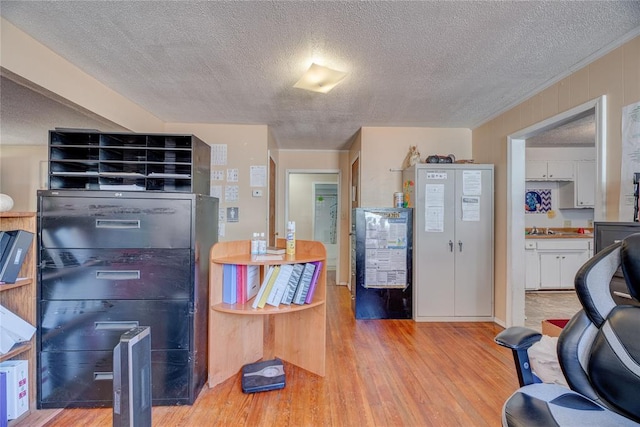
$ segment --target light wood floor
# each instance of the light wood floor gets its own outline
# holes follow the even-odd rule
[[[323,379],[289,364],[285,364],[287,386],[281,390],[252,394],[242,394],[239,374],[212,389],[204,388],[193,406],[153,407],[153,426],[435,426],[500,426],[502,402],[518,387],[511,352],[495,345],[492,339],[502,328],[492,323],[416,323],[410,320],[355,320],[351,311],[349,290],[345,287],[332,285],[328,287],[327,375]],[[66,409],[45,426],[112,426],[111,409]]]

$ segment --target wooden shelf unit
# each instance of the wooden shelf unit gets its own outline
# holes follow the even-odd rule
[[[326,334],[326,249],[321,242],[297,240],[296,245],[296,253],[295,257],[283,256],[283,260],[251,261],[249,240],[243,241],[220,242],[213,246],[210,253],[210,292],[208,385],[213,387],[238,373],[244,364],[252,363],[262,359],[266,360],[277,357],[320,376],[325,376]],[[255,309],[251,307],[253,300],[245,304],[222,304],[223,264],[259,265],[261,283],[267,266],[323,261],[312,303],[301,305],[284,305]]]
[[[36,262],[36,212],[12,212],[0,212],[0,230],[25,230],[35,234],[29,251],[26,256],[18,276],[22,279],[13,284],[0,285],[0,304],[31,324],[36,325]],[[29,404],[30,410],[17,419],[9,422],[9,426],[19,423],[32,411],[36,409],[36,364],[35,333],[30,342],[15,345],[8,353],[0,355],[0,362],[11,359],[21,359],[28,360],[29,366]]]

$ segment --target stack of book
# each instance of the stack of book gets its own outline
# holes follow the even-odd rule
[[[246,279],[244,271],[252,270],[259,271],[259,266],[253,266],[226,264],[223,271],[223,302],[229,304],[246,303],[253,298],[252,308],[263,308],[267,305],[274,306],[296,304],[302,305],[311,303],[314,295],[320,273],[322,269],[322,261],[315,262],[277,265],[270,265],[265,273],[264,278],[260,285],[257,272],[253,273],[252,280]]]

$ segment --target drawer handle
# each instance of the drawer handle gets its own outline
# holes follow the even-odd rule
[[[140,220],[114,220],[96,219],[95,224],[95,228],[118,229],[140,229]]]
[[[140,270],[133,270],[129,271],[125,270],[109,271],[97,270],[95,274],[96,279],[109,280],[131,280],[140,279]]]
[[[131,329],[139,326],[139,321],[100,321],[94,323],[94,329],[97,330],[125,331],[127,331]]]
[[[113,372],[94,372],[94,381],[111,380],[113,380]]]

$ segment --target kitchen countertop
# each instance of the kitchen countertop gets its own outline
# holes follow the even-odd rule
[[[586,239],[593,239],[593,228],[583,228],[584,233],[578,233],[578,228],[548,228],[552,231],[556,234],[529,234],[532,229],[525,229],[525,239],[565,239],[569,238]],[[543,233],[547,228],[539,228],[538,231]]]

